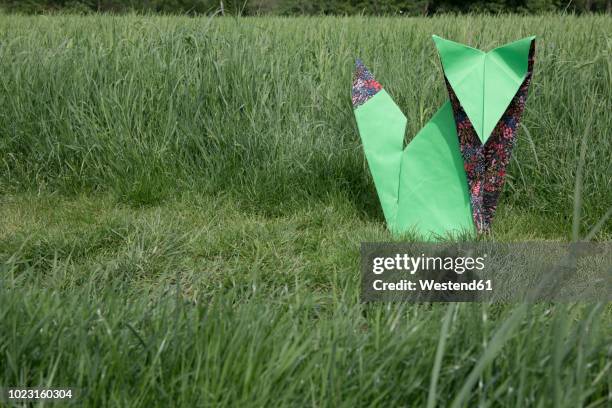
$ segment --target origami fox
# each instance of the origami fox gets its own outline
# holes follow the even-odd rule
[[[523,111],[532,74],[535,48],[535,37],[530,37],[498,47],[488,53],[433,35],[442,65],[449,99],[404,149],[403,143],[407,120],[397,105],[361,62],[357,60],[352,89],[352,99],[355,116],[367,161],[370,168],[388,227],[394,235],[414,231],[427,241],[450,235],[482,233],[489,231],[503,185],[520,118]]]

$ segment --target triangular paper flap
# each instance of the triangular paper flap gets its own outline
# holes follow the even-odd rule
[[[528,37],[497,48],[487,53],[434,35],[433,39],[437,47],[445,75],[452,88],[469,118],[481,142],[485,143],[522,83],[527,73],[529,51],[531,43],[535,37]]]
[[[353,108],[355,109],[366,102],[382,89],[382,85],[376,80],[371,72],[367,68],[360,59],[357,59],[355,65],[355,69],[353,77],[352,92],[352,100]]]
[[[439,237],[448,237],[449,234],[457,236],[467,234],[471,235],[476,231],[472,220],[468,185],[459,146],[451,104],[447,101],[413,139],[404,150],[401,171],[399,203],[397,225],[397,230],[401,232],[414,230],[423,238],[429,241],[434,241]]]

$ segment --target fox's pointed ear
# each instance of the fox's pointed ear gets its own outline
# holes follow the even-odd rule
[[[432,37],[445,72],[448,75],[457,75],[472,69],[473,63],[482,61],[484,57],[485,53],[480,50],[434,35]]]
[[[361,60],[357,58],[355,65],[355,69],[353,77],[352,92],[352,98],[353,108],[355,109],[366,102],[382,89],[381,83],[377,82],[372,74],[365,66]]]
[[[437,36],[432,36],[435,43],[442,66],[444,75],[469,118],[474,128],[483,141],[487,139],[482,135],[483,116],[484,64],[486,54],[481,51],[459,43],[441,38]]]
[[[512,78],[517,82],[522,82],[524,78],[527,68],[529,51],[532,45],[535,41],[536,36],[531,36],[504,45],[496,48],[490,52],[488,58],[492,61],[508,76]]]

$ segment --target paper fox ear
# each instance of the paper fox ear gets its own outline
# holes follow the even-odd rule
[[[528,68],[528,57],[531,44],[535,37],[529,37],[497,48],[487,53],[437,36],[433,36],[440,58],[447,81],[473,126],[481,142],[485,144],[510,103],[518,91],[527,74]]]

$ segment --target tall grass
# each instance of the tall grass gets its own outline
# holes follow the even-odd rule
[[[492,238],[510,240],[581,238],[610,239],[611,180],[611,81],[609,16],[548,16],[536,17],[446,16],[429,19],[369,18],[201,18],[113,16],[65,17],[0,17],[0,381],[0,386],[77,387],[76,406],[534,406],[610,406],[612,319],[610,305],[359,304],[359,242],[389,240],[354,125],[349,95],[354,56],[361,56],[409,117],[408,140],[427,122],[446,96],[430,34],[434,33],[484,49],[531,34],[538,35],[536,71],[509,177]],[[583,221],[572,225],[573,213]]]
[[[440,67],[430,35],[435,33],[485,50],[531,34],[537,35],[537,59],[533,82],[503,202],[520,209],[555,218],[555,222],[571,225],[575,174],[582,137],[588,138],[583,180],[584,220],[590,226],[603,214],[611,202],[610,131],[612,101],[609,16],[547,16],[535,17],[447,16],[428,19],[392,18],[251,18],[101,17],[0,17],[0,136],[1,191],[44,190],[72,193],[87,191],[111,191],[122,201],[138,205],[157,203],[181,190],[233,194],[249,210],[277,215],[340,194],[368,216],[382,219],[356,131],[349,97],[354,58],[361,56],[407,114],[409,139],[427,122],[446,97]]]

